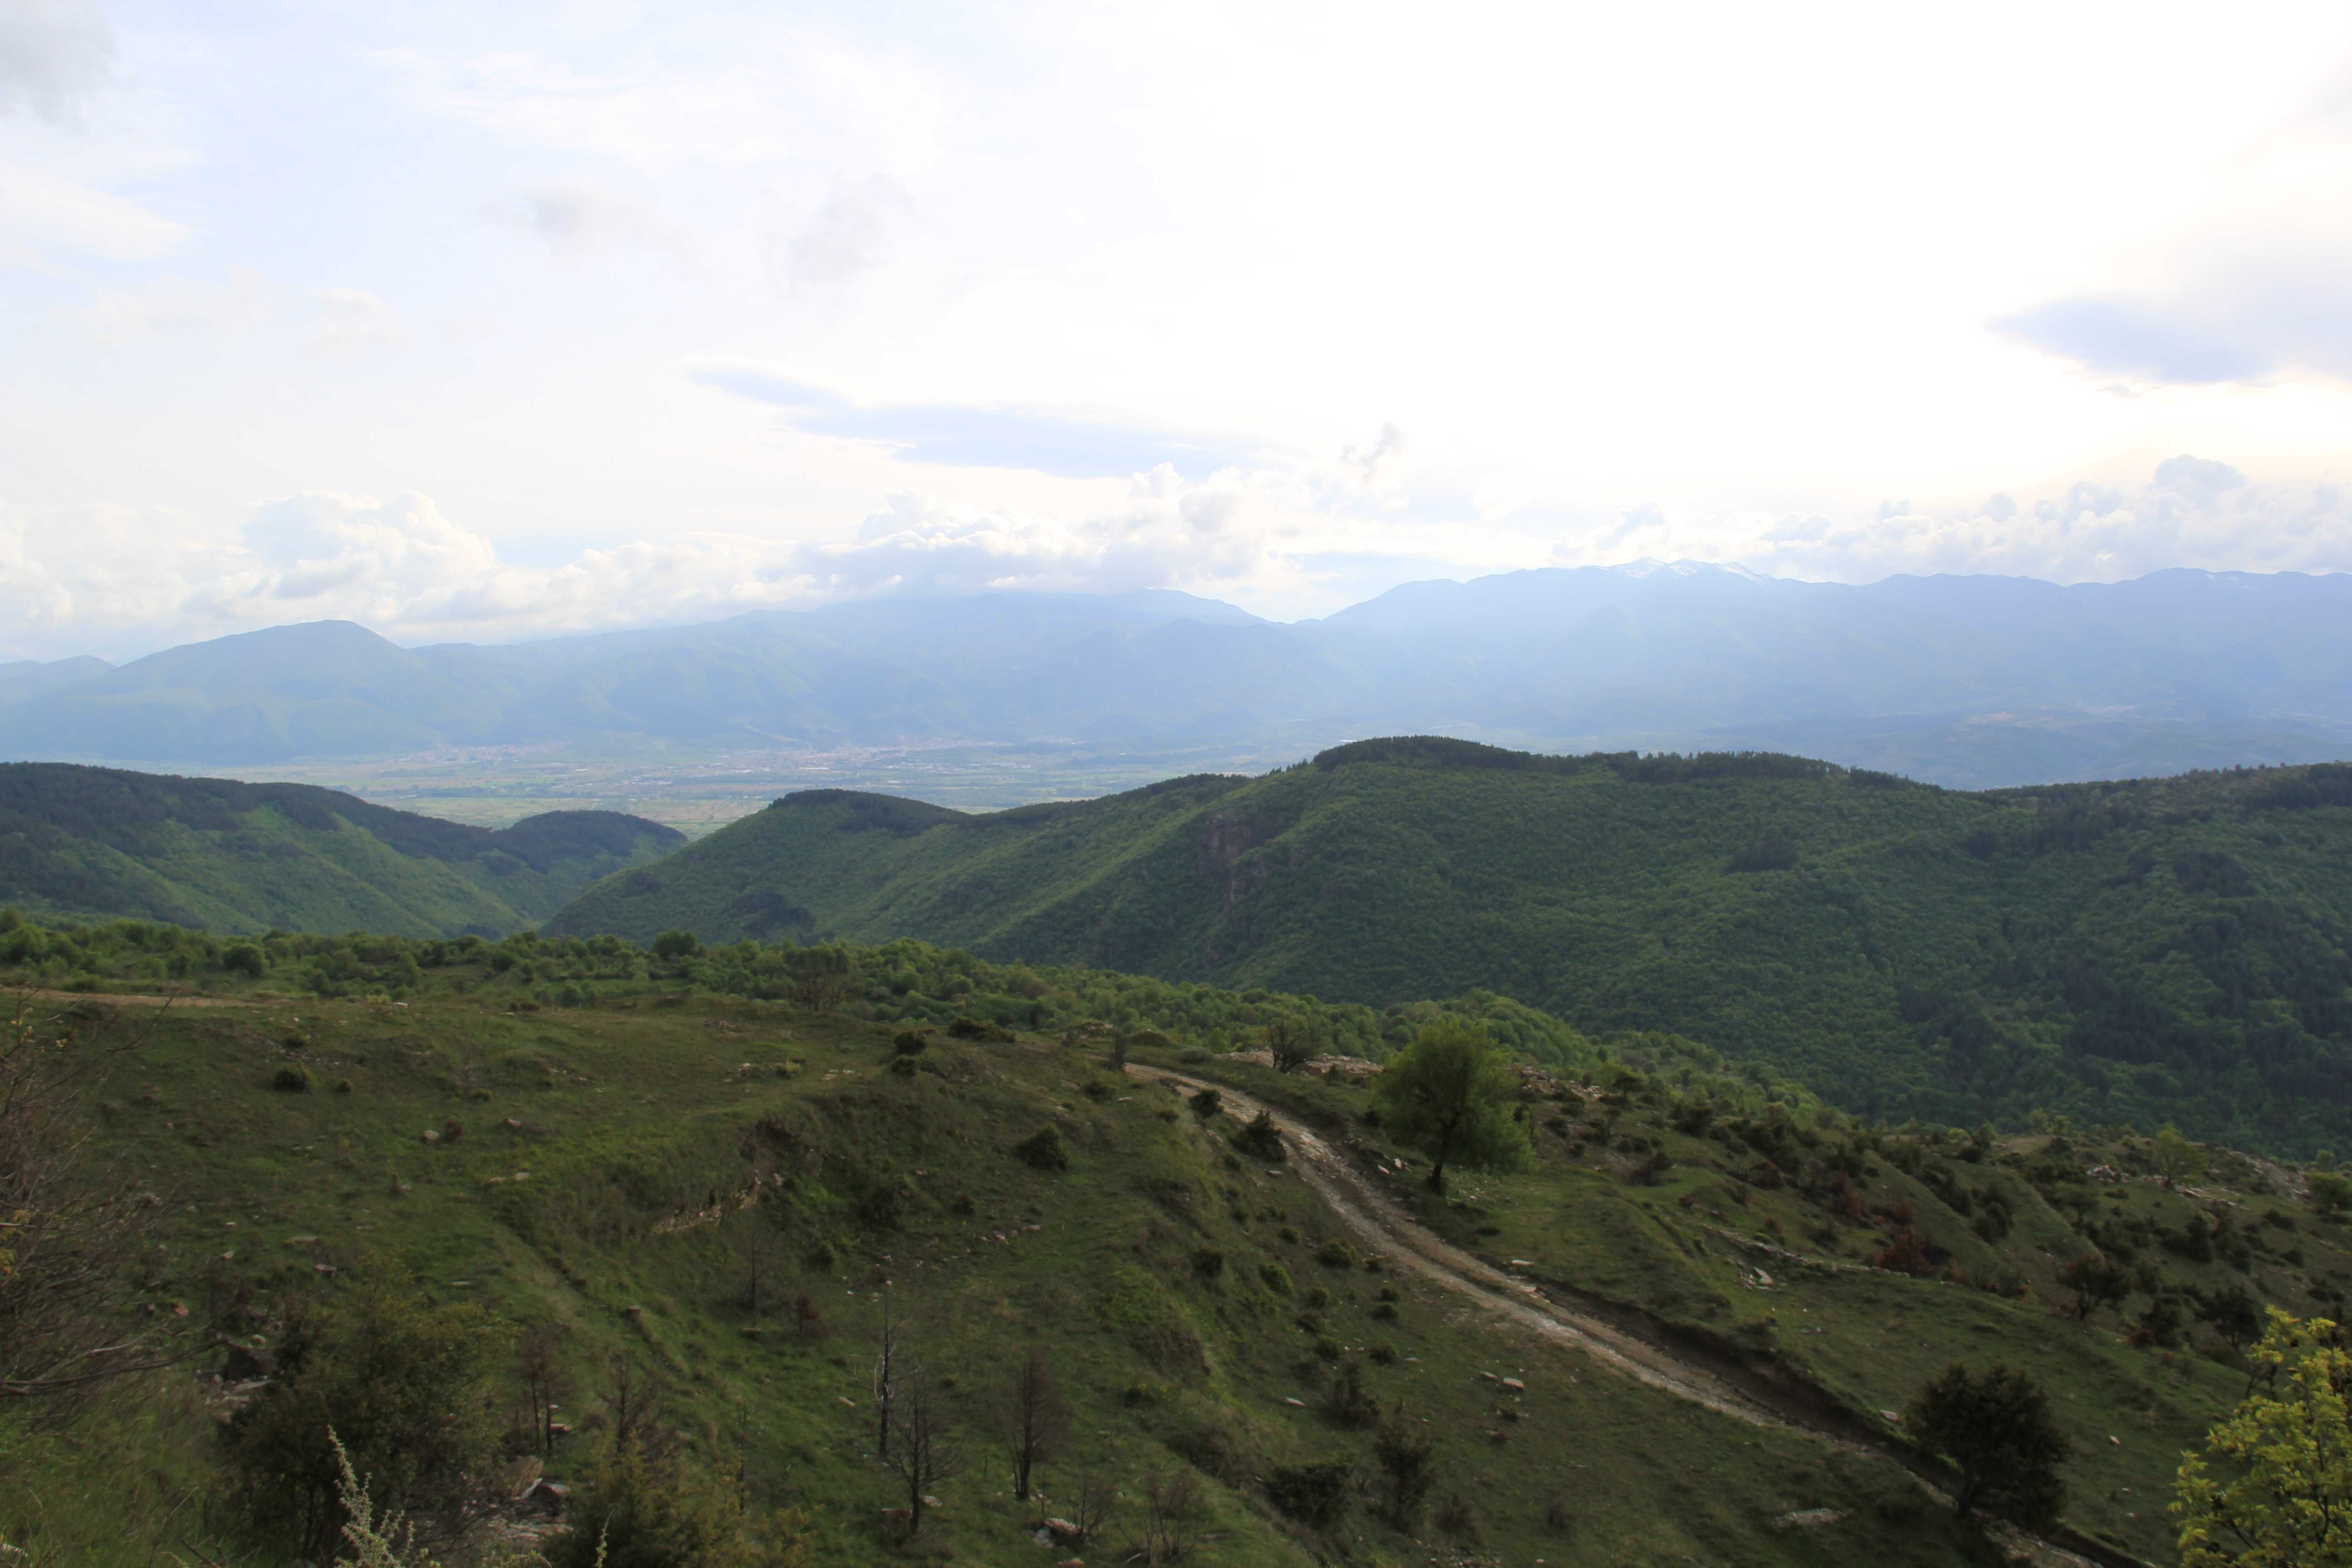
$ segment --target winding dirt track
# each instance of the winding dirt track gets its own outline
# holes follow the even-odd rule
[[[1838,1451],[1870,1455],[1896,1464],[1947,1503],[1950,1500],[1899,1448],[1865,1432],[1840,1433],[1758,1395],[1723,1373],[1627,1332],[1549,1294],[1537,1283],[1514,1277],[1454,1247],[1415,1221],[1347,1156],[1293,1118],[1224,1084],[1142,1064],[1129,1063],[1128,1075],[1172,1088],[1217,1089],[1224,1112],[1245,1120],[1265,1111],[1295,1151],[1298,1174],[1361,1240],[1379,1250],[1389,1265],[1469,1300],[1498,1321],[1580,1350],[1612,1371],[1651,1387],[1750,1425],[1794,1433]],[[1990,1531],[2003,1546],[2048,1568],[2124,1568],[2137,1560],[2077,1538],[2081,1552],[1999,1523]]]

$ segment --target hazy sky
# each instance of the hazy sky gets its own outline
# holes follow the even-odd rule
[[[0,655],[124,654],[255,625],[347,615],[407,642],[691,618],[897,587],[1179,585],[1284,616],[1318,614],[1403,580],[1537,565],[1690,557],[1860,582],[1903,571],[1996,571],[2079,581],[2167,567],[2352,570],[2352,6],[2299,5],[1772,6],[1244,5],[484,5],[0,0]]]

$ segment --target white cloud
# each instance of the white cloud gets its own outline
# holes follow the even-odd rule
[[[876,265],[894,226],[911,205],[906,189],[885,175],[871,174],[860,179],[838,181],[804,223],[778,241],[777,270],[787,288],[824,290],[844,285]]]
[[[342,356],[404,341],[406,335],[390,306],[375,294],[353,288],[337,287],[312,291],[313,326],[306,343],[313,353]]]
[[[220,284],[207,283],[172,274],[157,275],[139,289],[100,293],[81,311],[82,317],[100,341],[119,345],[136,343],[152,338],[184,333],[234,333],[248,331],[265,323],[273,313],[273,289],[267,278],[253,269],[232,266]]]
[[[114,35],[95,0],[9,0],[0,6],[0,113],[22,109],[53,121],[70,121],[86,98],[103,85],[111,74],[116,48]]]
[[[1341,462],[1353,472],[1356,482],[1363,488],[1371,488],[1389,477],[1402,460],[1407,444],[1404,432],[1393,422],[1382,424],[1376,437],[1369,441],[1349,445],[1342,449]]]
[[[188,228],[128,199],[44,167],[0,157],[0,264],[24,266],[56,251],[75,252],[110,261],[141,261],[159,258],[178,247],[188,236]]]

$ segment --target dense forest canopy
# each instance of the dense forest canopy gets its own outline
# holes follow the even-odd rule
[[[65,917],[133,916],[240,933],[272,928],[361,929],[415,935],[508,932],[537,922],[598,876],[655,858],[685,842],[674,828],[605,810],[548,812],[496,830],[383,807],[341,792],[306,785],[171,776],[67,764],[0,763],[0,900]]]
[[[976,816],[840,790],[794,795],[662,862],[605,879],[553,918],[550,932],[651,936],[678,927],[711,942],[926,939],[999,960],[1117,968],[1176,980],[1276,988],[1368,1005],[1482,989],[1597,1031],[1659,1028],[1775,1065],[1863,1114],[2016,1122],[2036,1107],[2287,1151],[2352,1142],[2352,766],[2337,764],[1967,794],[1771,753],[1540,757],[1448,739],[1360,742],[1256,779],[1202,775],[1099,800]]]

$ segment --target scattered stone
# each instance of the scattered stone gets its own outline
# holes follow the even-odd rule
[[[1773,1528],[1780,1530],[1818,1528],[1835,1524],[1846,1517],[1843,1511],[1828,1507],[1791,1511],[1781,1515],[1772,1521]]]
[[[1044,1529],[1056,1538],[1066,1540],[1075,1540],[1083,1536],[1084,1532],[1078,1525],[1067,1520],[1050,1516],[1044,1522]]]
[[[537,1456],[523,1456],[508,1464],[501,1472],[500,1484],[505,1495],[517,1500],[527,1499],[543,1478],[543,1461]]]
[[[520,1500],[525,1504],[551,1518],[562,1516],[568,1503],[572,1489],[562,1483],[542,1479],[535,1483]]]
[[[1517,1378],[1504,1378],[1500,1380],[1502,1387],[1514,1393],[1524,1393],[1526,1389],[1526,1382]]]
[[[420,1133],[420,1142],[426,1145],[437,1144],[440,1141],[440,1134],[436,1130],[426,1129]]]
[[[1283,1403],[1287,1406],[1297,1408],[1305,1408],[1305,1402],[1295,1397],[1285,1397]]]

